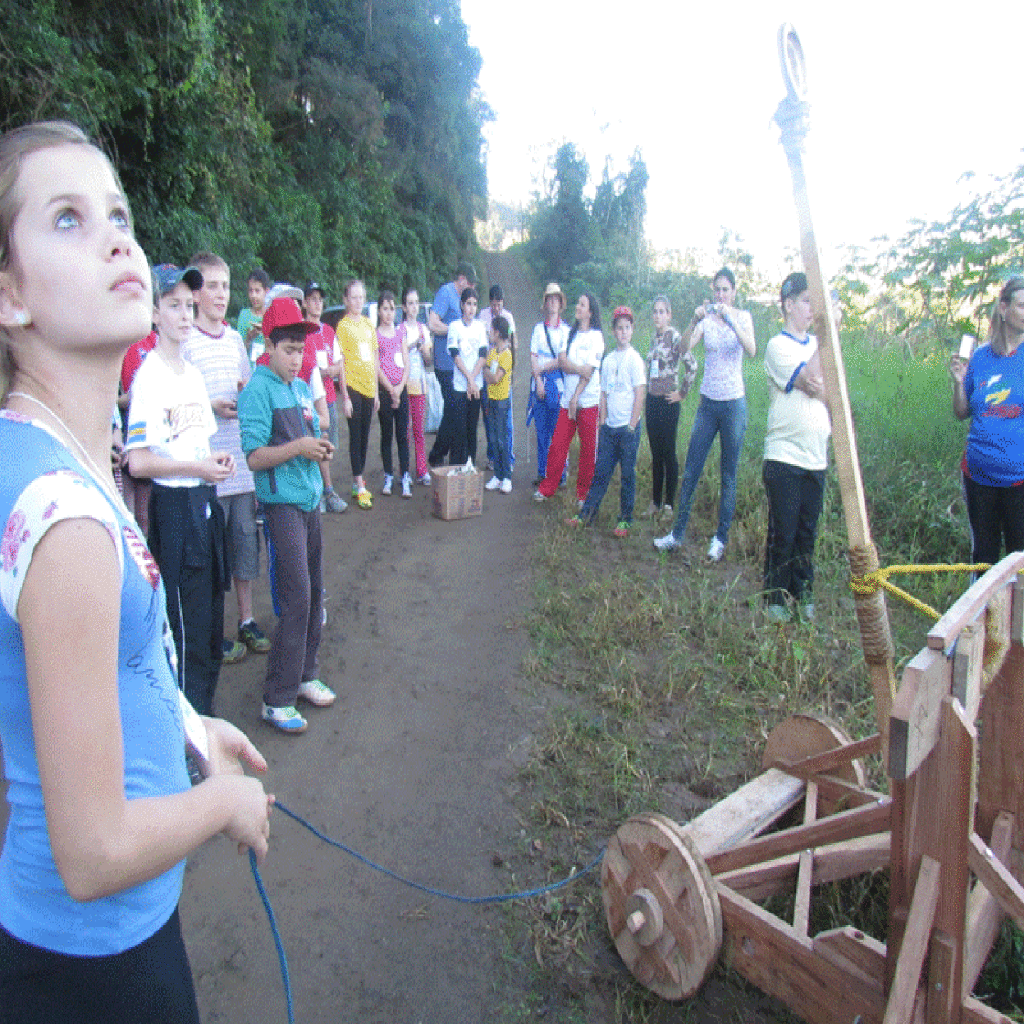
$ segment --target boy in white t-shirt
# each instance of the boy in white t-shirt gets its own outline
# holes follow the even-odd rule
[[[613,534],[620,538],[628,536],[632,521],[635,498],[635,469],[640,436],[640,422],[646,395],[646,374],[644,361],[631,344],[634,320],[630,307],[620,306],[614,310],[612,326],[618,346],[603,357],[600,369],[599,435],[594,478],[579,514],[566,521],[571,525],[588,525],[595,519],[617,463],[621,466],[620,514]]]
[[[211,453],[210,440],[217,427],[202,375],[181,356],[181,345],[189,338],[194,318],[194,292],[203,286],[200,270],[164,264],[152,268],[155,297],[154,320],[158,335],[156,346],[141,366],[132,384],[127,447],[129,469],[134,476],[151,479],[149,546],[159,566],[166,590],[168,617],[178,656],[179,680],[189,700],[200,714],[212,715],[214,693],[223,657],[224,594],[230,583],[224,536],[224,517],[214,486],[232,474],[235,462],[229,453]]]

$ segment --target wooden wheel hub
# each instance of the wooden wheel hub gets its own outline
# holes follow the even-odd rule
[[[722,942],[721,911],[711,875],[694,845],[678,824],[658,814],[644,814],[629,819],[610,841],[602,867],[602,892],[608,925],[620,956],[639,981],[666,999],[680,1000],[696,993],[717,960]]]

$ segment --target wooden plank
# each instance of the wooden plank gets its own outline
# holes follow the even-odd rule
[[[992,851],[976,834],[971,834],[968,859],[970,868],[996,900],[1002,910],[1012,918],[1019,928],[1024,928],[1024,888],[1005,865],[997,860]]]
[[[855,759],[873,755],[881,749],[881,735],[877,732],[869,737],[790,763],[780,759],[772,765],[788,772],[797,769],[804,773],[831,774],[834,768],[851,763]]]
[[[941,863],[943,884],[936,916],[936,928],[950,936],[956,944],[957,951],[956,984],[959,991],[961,961],[966,919],[966,902],[969,885],[968,846],[973,827],[974,785],[976,734],[973,722],[967,719],[963,710],[952,697],[943,703],[942,730],[936,767],[939,775],[938,786],[932,798],[925,801],[929,809],[920,809],[932,816],[933,844],[927,852]]]
[[[805,849],[799,853],[799,862],[794,911],[794,928],[797,933],[807,935],[808,931],[812,877],[814,858],[813,850]],[[804,820],[804,824],[810,824],[817,819],[817,784],[811,780],[807,785]]]
[[[855,977],[860,984],[875,989],[880,999],[884,998],[883,983],[885,972],[886,951],[883,943],[851,926],[840,928],[820,933],[812,939],[813,950],[846,973]]]
[[[888,832],[849,840],[841,843],[816,848],[813,862],[812,885],[816,886],[886,868],[889,862],[890,838]],[[749,899],[758,902],[773,894],[796,877],[800,854],[792,854],[744,868],[716,875],[716,882],[725,885]]]
[[[893,779],[901,781],[912,776],[936,744],[939,733],[939,715],[942,700],[949,694],[952,682],[952,666],[943,653],[924,648],[905,667],[900,687],[893,705],[889,734],[888,772]]]
[[[1009,554],[989,570],[960,597],[930,630],[927,637],[927,647],[947,653],[965,626],[976,621],[995,592],[1012,583],[1014,577],[1024,566],[1024,553],[1017,552]]]
[[[779,999],[809,1024],[833,1024],[838,1021],[849,1022],[859,1016],[864,1024],[880,1024],[884,1010],[884,1000],[875,982],[863,980],[858,971],[849,971],[816,952],[810,940],[797,934],[788,924],[723,886],[717,886],[723,917],[726,960],[729,964],[761,990]]]
[[[685,830],[705,860],[716,853],[733,848],[768,828],[801,800],[805,789],[804,782],[777,769],[770,769],[746,784],[685,825]]]
[[[965,937],[962,995],[971,994],[1000,930],[1003,914],[996,899],[982,883],[977,882],[968,900],[967,921]],[[995,859],[1004,865],[1008,863],[1013,826],[1012,816],[1002,812],[997,818],[989,846]]]
[[[1024,647],[1013,643],[1002,666],[986,689],[979,716],[980,750],[976,828],[980,835],[992,835],[997,816],[1004,811],[1012,815],[1014,822],[1011,846],[1018,851],[1024,850]]]
[[[958,988],[954,988],[953,978],[957,968],[958,951],[957,945],[952,938],[936,931],[932,933],[928,954],[928,982],[926,991],[925,1024],[953,1024],[954,1020],[958,1021],[960,997]]]
[[[935,929],[952,939],[955,948],[951,983],[959,993],[962,976],[962,956],[966,917],[966,903],[969,878],[967,859],[968,841],[973,820],[973,787],[975,736],[972,724],[966,721],[958,701],[947,696],[942,703],[939,743],[914,776],[913,799],[905,819],[906,841],[903,851],[908,877],[914,877],[925,857],[941,864],[942,880],[934,922]]]
[[[882,1024],[906,1024],[910,1021],[921,977],[921,971],[928,948],[928,942],[939,899],[939,888],[941,869],[938,862],[925,855],[918,873],[902,943],[897,960],[895,974]]]
[[[983,655],[983,672],[978,696],[979,700],[988,684],[1001,667],[1009,651],[1011,643],[1013,594],[1018,578],[1013,585],[998,592],[988,604],[986,618],[986,634]],[[968,701],[964,703],[969,717],[973,719],[977,714],[977,706]]]
[[[961,1009],[961,1024],[1013,1024],[1011,1018],[996,1011],[971,995],[964,999]]]
[[[1011,644],[1024,645],[1024,586],[1018,577],[1012,585],[1010,638]]]
[[[910,872],[910,848],[908,822],[910,818],[918,779],[916,774],[904,781],[892,780],[891,830],[889,925],[887,935],[887,962],[885,988],[889,991],[895,971],[896,960],[901,944],[912,892],[912,876]]]
[[[960,634],[953,657],[953,666],[951,694],[959,700],[971,722],[976,717],[981,695],[981,684],[987,632],[984,619],[964,627]],[[998,593],[992,597],[989,607],[1000,598]]]
[[[837,814],[808,825],[800,826],[751,841],[738,848],[721,852],[705,859],[708,867],[714,875],[789,854],[807,848],[814,848],[884,831],[889,827],[890,800],[886,799],[874,804]]]

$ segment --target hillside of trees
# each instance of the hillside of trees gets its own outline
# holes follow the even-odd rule
[[[133,208],[138,236],[153,261],[186,259],[195,249],[212,248],[239,271],[259,263],[275,278],[297,282],[314,276],[335,287],[353,273],[375,286],[434,288],[473,244],[473,224],[486,210],[486,169],[481,128],[491,116],[477,85],[481,56],[469,43],[456,0],[88,0],[8,0],[0,42],[0,129],[42,118],[69,118],[98,139],[114,158]],[[233,281],[236,302],[244,296],[244,272]]]

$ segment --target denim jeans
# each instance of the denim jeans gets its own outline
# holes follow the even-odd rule
[[[505,448],[510,470],[514,467],[515,460],[513,448],[513,409],[510,395],[507,401],[508,405],[504,420],[505,442]],[[483,393],[484,423],[487,448],[487,458],[494,466],[496,458],[495,429],[486,414],[486,409],[489,399],[485,388]],[[505,478],[511,477],[509,472]]]
[[[580,514],[581,519],[589,523],[594,519],[610,483],[617,462],[621,468],[620,513],[619,520],[631,524],[635,499],[635,474],[637,454],[642,430],[639,423],[634,431],[627,426],[613,428],[603,423],[599,429],[595,473]]]
[[[720,465],[721,489],[718,527],[715,536],[726,545],[736,503],[738,461],[747,425],[747,406],[745,397],[727,401],[716,401],[702,395],[692,429],[680,490],[677,516],[672,532],[678,542],[683,539],[693,503],[694,494],[716,434],[720,435],[721,460]]]
[[[507,445],[506,427],[511,406],[511,400],[508,398],[501,400],[488,399],[485,406],[485,426],[490,428],[494,453],[490,456],[495,476],[500,480],[511,479],[511,468],[510,452]]]

